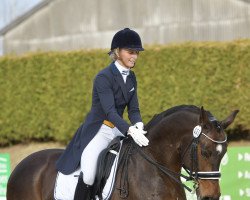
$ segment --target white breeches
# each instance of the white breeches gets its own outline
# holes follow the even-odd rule
[[[102,150],[104,150],[115,137],[120,136],[125,136],[115,127],[116,128],[111,128],[103,124],[102,125],[99,130],[95,136],[89,143],[85,148],[82,154],[80,168],[83,173],[83,182],[89,185],[93,185],[95,178],[97,167],[97,165],[98,157]]]

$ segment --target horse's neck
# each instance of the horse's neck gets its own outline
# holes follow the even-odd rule
[[[192,137],[190,134],[191,128],[190,130],[190,125],[185,125],[188,123],[184,123],[178,126],[178,123],[176,126],[172,125],[168,125],[165,123],[161,124],[159,124],[159,125],[148,130],[149,146],[145,148],[147,153],[148,154],[154,158],[157,162],[177,172],[180,172],[182,165],[182,155],[183,151],[190,142]],[[171,122],[168,123],[171,124]]]
[[[147,154],[158,163],[176,172],[180,172],[181,168],[181,161],[178,150],[179,144],[177,143],[172,143],[171,140],[167,142],[160,142],[157,140],[151,140],[151,141],[150,145],[146,148],[145,149],[146,154]]]
[[[172,190],[178,191],[178,199],[185,199],[185,194],[181,185],[174,181],[166,174],[162,173],[159,167],[146,159],[139,151],[143,151],[148,157],[148,159],[152,159],[153,162],[162,164],[167,169],[177,172],[179,169],[176,171],[176,163],[179,163],[173,159],[174,153],[166,152],[171,150],[169,149],[166,151],[159,150],[157,146],[156,147],[150,143],[148,147],[141,148],[139,149],[129,143],[125,142],[122,149],[121,153],[120,153],[122,161],[119,163],[122,163],[119,168],[117,178],[116,187],[120,188],[123,191],[129,191],[130,199],[136,200],[141,199],[145,196],[144,200],[145,198],[153,194],[158,196],[158,199],[171,199],[176,198],[176,193],[174,197],[173,196],[169,189],[165,189],[171,187],[171,191]],[[169,157],[169,163],[161,163],[161,157]],[[136,192],[137,191],[144,191],[143,194]],[[158,191],[161,191],[159,195]],[[160,151],[160,153],[157,152]]]

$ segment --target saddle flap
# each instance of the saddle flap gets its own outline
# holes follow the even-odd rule
[[[102,198],[102,192],[107,180],[108,179],[115,159],[119,152],[121,145],[121,141],[123,137],[117,137],[113,139],[107,148],[102,151],[99,156],[98,161],[96,176],[92,191],[92,195],[90,196],[94,197],[96,194],[101,200]]]

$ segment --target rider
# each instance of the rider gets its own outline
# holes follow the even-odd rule
[[[57,170],[61,173],[67,175],[72,173],[80,167],[83,175],[83,183],[82,180],[82,176],[80,176],[75,191],[74,200],[89,199],[90,191],[90,186],[94,183],[97,165],[97,160],[100,152],[108,146],[112,139],[118,136],[123,136],[130,135],[139,146],[147,146],[149,141],[144,135],[147,132],[142,129],[144,128],[140,113],[137,95],[137,84],[135,74],[131,69],[134,67],[140,51],[144,51],[139,34],[138,33],[128,28],[118,31],[113,37],[109,54],[113,62],[107,67],[99,72],[94,79],[92,101],[92,107],[86,118],[84,123],[79,128],[64,152],[57,162]],[[129,119],[132,125],[129,125],[123,118],[123,113],[126,106],[127,106]]]

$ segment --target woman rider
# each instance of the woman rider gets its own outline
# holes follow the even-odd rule
[[[148,139],[143,135],[146,133],[143,129],[143,125],[137,97],[137,84],[135,74],[131,69],[134,67],[140,51],[144,51],[141,41],[140,36],[134,31],[128,28],[124,29],[119,31],[113,37],[109,54],[113,61],[110,65],[99,72],[96,76],[94,80],[92,98],[92,107],[86,118],[84,123],[79,128],[64,152],[57,162],[57,170],[61,173],[65,175],[71,174],[80,167],[83,176],[80,176],[75,191],[74,200],[90,199],[90,186],[94,183],[97,165],[97,160],[101,151],[106,148],[113,139],[118,136],[125,136],[130,135],[139,146],[148,146]],[[128,116],[132,125],[128,124],[123,118],[123,113],[126,106],[128,109]]]

